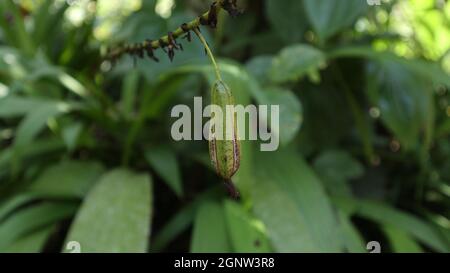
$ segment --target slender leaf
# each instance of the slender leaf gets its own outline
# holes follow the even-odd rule
[[[248,214],[243,208],[236,203],[229,201],[225,201],[224,205],[226,217],[226,222],[233,250],[236,252],[259,253],[270,252],[271,250],[265,229],[262,223]]]
[[[361,216],[378,222],[384,225],[390,226],[404,232],[417,239],[434,250],[442,252],[448,252],[450,248],[450,245],[434,226],[409,213],[395,209],[379,202],[364,200],[360,200],[344,198],[339,198],[338,203],[342,208],[348,212],[355,213]]]
[[[45,227],[24,236],[20,238],[14,242],[7,248],[6,248],[5,252],[10,253],[38,253],[42,250],[48,238],[55,229],[55,225],[50,225]]]
[[[385,228],[384,226],[384,231],[388,238],[393,252],[400,253],[419,253],[423,252],[422,249],[418,243],[414,241],[411,237],[403,232],[403,231],[396,228],[390,226],[386,226]]]
[[[192,235],[190,251],[196,253],[218,252],[222,253],[231,252],[231,245],[228,233],[226,227],[224,208],[219,204],[215,202],[205,202],[199,209],[196,216]]]
[[[182,196],[182,184],[180,170],[177,159],[173,151],[172,151],[167,147],[162,146],[158,146],[152,148],[145,153],[145,156],[148,162],[163,179],[167,184],[174,192],[178,197]]]
[[[31,184],[28,190],[35,193],[44,194],[47,196],[71,198],[83,198],[91,187],[97,180],[103,172],[103,168],[100,163],[96,162],[67,161],[63,161],[46,169],[38,178],[38,179]]]
[[[10,216],[0,224],[0,251],[2,251],[17,239],[33,231],[71,216],[76,212],[77,205],[73,203],[57,203],[45,202],[21,210]]]

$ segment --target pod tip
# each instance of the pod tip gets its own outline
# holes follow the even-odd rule
[[[231,179],[229,179],[224,181],[224,184],[227,190],[230,197],[236,200],[238,200],[240,196],[239,192],[233,183]]]

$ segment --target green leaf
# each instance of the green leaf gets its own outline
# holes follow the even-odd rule
[[[258,186],[254,188],[253,192],[254,206],[254,213],[265,225],[272,245],[277,252],[318,252],[319,248],[315,244],[312,239],[305,219],[300,213],[296,203],[288,194],[275,183],[264,179],[258,181]]]
[[[75,78],[67,73],[62,69],[53,65],[48,63],[46,59],[36,59],[33,64],[34,68],[30,74],[26,76],[25,81],[28,81],[32,83],[42,79],[49,78],[53,79],[59,83],[70,91],[76,94],[81,97],[89,97],[89,92],[85,86],[79,81]]]
[[[4,219],[11,213],[18,208],[30,202],[45,196],[35,192],[21,192],[21,193],[13,195],[2,202],[0,204],[0,223]]]
[[[435,111],[434,107],[432,87],[442,85],[450,86],[450,78],[438,64],[419,60],[411,60],[399,57],[391,52],[387,51],[378,52],[371,48],[362,46],[356,46],[352,47],[344,47],[331,51],[328,55],[329,58],[366,58],[375,61],[369,68],[367,77],[368,79],[368,92],[372,103],[378,106],[382,110],[381,115],[381,119],[386,125],[400,140],[406,149],[410,149],[418,143],[419,134],[422,129],[424,132],[424,148],[429,149],[431,145],[431,140],[434,133],[434,119]],[[383,109],[388,111],[383,114]]]
[[[46,169],[38,178],[38,179],[31,184],[28,190],[34,193],[43,194],[46,196],[65,198],[83,198],[97,179],[99,178],[103,171],[103,166],[97,162],[63,161]]]
[[[64,19],[64,14],[68,7],[70,7],[69,3],[64,3],[55,10],[51,9],[54,7],[55,2],[51,0],[46,0],[45,3],[41,4],[33,17],[35,22],[32,35],[33,39],[38,46],[44,44],[50,47],[53,40],[49,38],[59,34],[55,32],[59,29],[54,27],[60,25]]]
[[[53,104],[49,104],[43,105],[31,110],[27,115],[21,122],[17,129],[15,140],[15,147],[22,147],[27,144],[31,142],[40,131],[44,128],[47,123],[48,119],[55,117],[64,113],[71,109],[70,105],[63,103],[57,103]]]
[[[391,226],[385,226],[383,229],[388,238],[393,252],[398,253],[422,253],[423,251],[419,244],[414,241],[410,236],[403,231]]]
[[[61,134],[63,139],[66,146],[69,151],[73,151],[76,148],[78,139],[81,133],[83,128],[83,124],[78,122],[73,121],[65,127],[62,130]]]
[[[256,79],[260,82],[263,83],[267,83],[271,65],[272,64],[273,58],[272,56],[257,56],[250,60],[246,65],[246,70]]]
[[[307,26],[307,22],[303,6],[299,2],[299,0],[266,0],[266,14],[269,21],[276,34],[286,42],[290,43],[294,42],[298,42],[303,39],[303,35],[305,31]]]
[[[366,1],[360,0],[303,0],[304,6],[308,18],[321,40],[325,41],[330,37],[354,23],[358,17],[364,13],[367,9],[368,5]]]
[[[191,239],[191,244],[190,251],[194,253],[204,253],[215,252],[224,253],[231,252],[231,246],[226,226],[224,209],[221,205],[215,202],[209,201],[202,204],[198,211],[195,219],[193,231]]]
[[[353,224],[349,216],[343,212],[339,210],[339,219],[343,241],[345,247],[349,253],[365,253],[368,251],[366,250],[364,240],[361,235],[357,229]]]
[[[281,150],[276,152],[267,153],[261,152],[256,157],[256,174],[258,181],[258,186],[253,189],[255,213],[265,224],[272,243],[276,250],[282,252],[339,252],[343,249],[338,233],[337,217],[334,213],[329,199],[324,190],[320,181],[304,160],[291,151]]]
[[[18,239],[35,230],[46,226],[60,220],[67,218],[75,213],[77,205],[73,203],[64,203],[44,202],[33,206],[22,209],[10,216],[0,223],[0,251],[4,251],[9,245]]]
[[[225,201],[224,204],[227,228],[230,235],[230,239],[234,252],[255,253],[264,253],[271,252],[271,247],[270,247],[266,232],[262,223],[252,217],[240,206],[237,203],[229,201]]]
[[[304,44],[295,44],[297,45],[292,45],[283,49],[273,60],[269,74],[272,81],[276,83],[281,83],[297,81],[309,73],[314,73],[325,64],[325,55],[319,50],[311,46]]]
[[[12,95],[0,98],[0,118],[11,118],[18,117],[22,116],[35,109],[44,105],[50,104],[53,102],[51,101],[39,98],[27,97],[23,97]]]
[[[149,176],[144,174],[137,174],[127,170],[121,169],[117,169],[104,174],[88,194],[79,210],[67,236],[65,245],[71,241],[79,242],[81,246],[81,252],[85,253],[98,252],[146,252],[150,233],[150,228],[152,208],[152,197],[151,180]]]
[[[0,204],[0,222],[11,213],[19,207],[39,197],[36,193],[32,193],[26,192],[27,193],[22,193],[12,196],[1,203]]]
[[[351,190],[348,184],[348,180],[360,177],[364,171],[362,164],[360,163],[347,152],[342,150],[329,150],[321,153],[315,160],[313,164],[314,168],[332,194],[337,195],[351,196]]]
[[[218,198],[222,193],[222,189],[220,189],[220,192],[214,188],[205,192],[200,195],[192,202],[185,206],[172,217],[159,231],[154,237],[153,235],[154,240],[151,246],[151,252],[159,252],[193,223],[198,209],[206,200],[210,200]]]
[[[352,157],[353,156],[346,151],[342,150],[327,150],[319,155],[314,162],[314,167],[320,175],[329,178],[335,178],[350,179],[357,178],[363,174],[364,170],[362,164]]]
[[[48,154],[56,151],[60,151],[64,150],[64,144],[60,139],[51,137],[50,138],[40,139],[34,141],[26,146],[21,152],[21,159],[30,159],[41,156],[42,157]],[[18,170],[13,170],[14,164],[14,157],[15,147],[10,147],[0,152],[0,174],[5,170],[5,173],[11,172],[12,173]]]
[[[392,61],[380,61],[374,67],[374,71],[369,77],[368,90],[371,101],[380,108],[381,115],[381,119],[400,141],[404,145],[405,149],[412,149],[417,143],[419,138],[419,134],[422,128],[427,128],[433,124],[434,118],[433,94],[431,89],[424,80],[410,72],[403,64]]]
[[[192,224],[194,220],[198,204],[190,204],[177,212],[177,214],[166,223],[154,237],[154,240],[151,246],[151,252],[160,252],[172,241]]]
[[[303,121],[302,105],[297,97],[292,92],[292,91],[276,87],[269,87],[261,90],[260,94],[257,99],[260,105],[268,105],[268,110],[271,111],[271,105],[279,105],[279,128],[271,126],[271,118],[268,114],[266,120],[264,116],[260,116],[265,123],[268,124],[271,131],[279,139],[281,144],[284,145],[288,144],[296,135],[299,131]]]
[[[182,188],[182,184],[180,170],[176,156],[174,152],[169,148],[165,146],[157,146],[150,149],[145,153],[145,157],[149,163],[159,176],[161,176],[167,184],[174,192],[178,197],[182,196],[183,191]]]
[[[124,115],[129,118],[133,116],[136,102],[136,96],[138,89],[140,74],[138,71],[134,70],[127,74],[124,80],[122,88],[122,92],[121,107]]]
[[[55,229],[55,225],[50,225],[45,227],[21,237],[6,248],[5,253],[39,253],[44,246],[48,238],[52,233]]]
[[[4,16],[9,16],[11,21],[3,19],[4,20],[0,20],[0,25],[2,29],[9,41],[28,55],[32,55],[35,51],[34,42],[29,34],[26,29],[25,25],[25,21],[18,4],[11,0],[5,0],[0,2],[0,13]]]
[[[339,205],[341,207],[349,213],[356,214],[384,225],[393,227],[406,233],[422,242],[422,243],[439,252],[448,252],[450,249],[450,245],[445,240],[434,226],[424,221],[409,213],[398,210],[379,202],[364,200],[360,200],[345,198],[340,198],[335,200]]]
[[[373,48],[365,46],[349,46],[332,50],[332,51],[327,54],[329,58],[366,58],[375,61],[394,61],[401,64],[421,77],[431,79],[435,85],[441,84],[450,87],[450,78],[439,63],[432,62],[416,59],[406,59],[396,55],[394,53],[387,51],[375,51]]]

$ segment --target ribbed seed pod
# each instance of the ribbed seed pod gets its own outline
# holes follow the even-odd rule
[[[222,133],[222,137],[219,138],[215,129],[216,124],[211,126],[211,137],[209,143],[209,150],[212,163],[217,173],[226,180],[230,180],[233,175],[235,174],[239,167],[240,163],[240,144],[238,139],[236,115],[233,112],[233,117],[227,121],[226,116],[226,106],[230,105],[234,106],[234,99],[230,89],[224,82],[217,80],[212,87],[212,104],[221,108],[223,114]],[[229,129],[233,130],[230,134],[231,138],[227,139],[227,134]],[[227,126],[226,122],[232,122],[233,124]]]

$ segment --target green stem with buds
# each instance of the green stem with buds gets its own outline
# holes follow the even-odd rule
[[[200,25],[208,25],[215,28],[217,23],[217,16],[222,9],[226,10],[232,17],[237,16],[239,12],[236,7],[236,0],[215,0],[208,11],[190,22],[183,24],[174,31],[167,35],[162,37],[157,40],[147,40],[139,43],[129,44],[123,46],[119,46],[110,50],[107,55],[107,58],[113,60],[118,58],[127,53],[141,51],[150,49],[152,50],[165,47],[171,44],[176,39],[189,32],[199,28]]]

